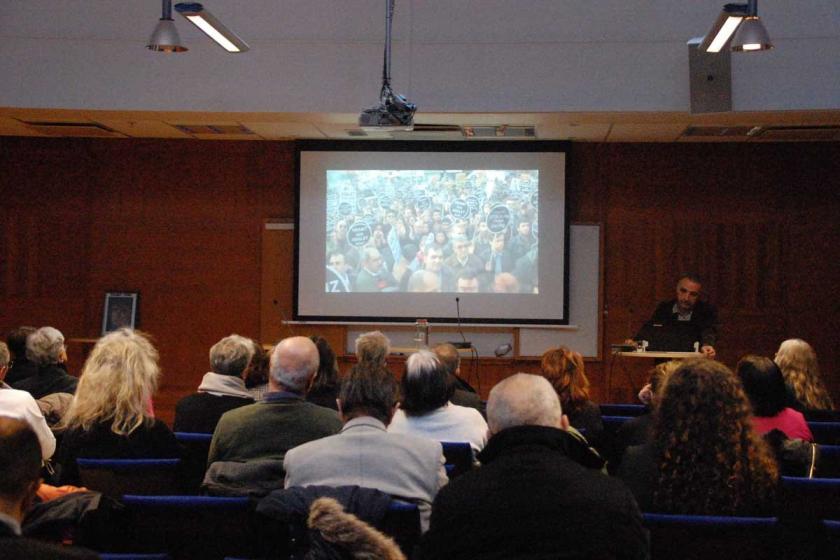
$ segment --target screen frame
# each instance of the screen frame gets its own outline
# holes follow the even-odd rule
[[[295,168],[294,187],[295,191],[293,293],[292,310],[293,320],[303,322],[334,323],[361,323],[380,324],[385,323],[412,324],[416,318],[384,316],[303,315],[299,312],[301,185],[301,153],[310,151],[371,152],[440,152],[481,153],[504,152],[508,153],[527,152],[555,152],[564,154],[566,161],[563,172],[565,192],[569,192],[568,154],[572,143],[565,141],[518,141],[496,140],[472,141],[424,141],[402,140],[297,140],[294,149],[294,162]],[[568,195],[563,206],[564,218],[564,253],[563,312],[563,319],[520,319],[478,318],[426,317],[431,323],[458,323],[490,326],[495,325],[569,325],[569,271],[570,231]]]

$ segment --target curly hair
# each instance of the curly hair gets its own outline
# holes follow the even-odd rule
[[[659,479],[654,495],[654,505],[658,510],[681,514],[701,514],[732,515],[750,513],[761,509],[772,501],[778,477],[777,465],[767,445],[752,428],[750,406],[738,379],[726,366],[708,359],[695,359],[684,362],[669,378],[664,388],[655,423],[655,439],[658,450]]]
[[[541,373],[552,385],[559,396],[564,413],[571,414],[589,400],[589,382],[584,370],[584,362],[582,356],[566,347],[562,346],[545,351],[541,359]]]
[[[154,420],[149,405],[158,385],[160,374],[158,363],[158,353],[146,334],[126,328],[112,332],[99,339],[85,363],[74,398],[63,421],[67,428],[78,428],[88,431],[98,422],[110,422],[112,433],[127,436],[143,425],[150,426]]]
[[[800,339],[788,339],[781,343],[775,357],[775,362],[782,371],[787,385],[792,391],[796,400],[807,410],[833,410],[833,402],[821,380],[816,353],[808,343]]]

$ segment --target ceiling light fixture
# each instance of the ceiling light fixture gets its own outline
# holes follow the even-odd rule
[[[413,117],[416,110],[416,105],[408,101],[404,96],[394,93],[390,84],[391,48],[391,32],[395,0],[385,0],[386,8],[386,31],[384,55],[382,85],[379,102],[375,107],[362,111],[359,118],[359,125],[364,129],[413,130]]]
[[[171,0],[162,0],[162,15],[152,34],[149,39],[146,47],[150,50],[158,52],[173,53],[185,52],[189,49],[181,44],[181,40],[172,18],[172,7]]]
[[[251,48],[239,36],[224,25],[199,3],[178,3],[175,7],[176,11],[196,26],[227,51],[231,53],[239,53],[248,51]]]
[[[748,0],[748,4],[726,4],[711,29],[702,40],[699,48],[705,52],[718,53],[731,43],[731,50],[738,52],[767,50],[773,48],[766,30],[757,14],[757,0]]]

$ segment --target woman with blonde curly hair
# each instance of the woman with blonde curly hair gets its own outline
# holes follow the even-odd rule
[[[654,443],[629,448],[623,460],[618,474],[633,492],[642,510],[680,514],[743,515],[765,513],[771,510],[778,477],[778,469],[769,447],[752,428],[751,407],[737,377],[724,365],[708,359],[696,359],[684,362],[667,380],[657,411]]]
[[[816,353],[808,343],[800,339],[789,339],[782,342],[775,356],[775,362],[782,371],[792,401],[791,406],[795,409],[803,412],[812,411],[830,411],[834,409],[832,400],[821,380]]]
[[[582,355],[566,347],[561,346],[547,350],[542,356],[541,363],[541,374],[550,381],[560,399],[563,413],[568,416],[571,425],[582,432],[588,441],[594,444],[598,441],[603,431],[603,425],[599,406],[589,399],[589,382],[584,370],[584,363]]]
[[[144,334],[127,329],[121,329],[104,336],[99,340],[85,363],[76,393],[63,422],[65,429],[57,459],[62,469],[59,479],[65,484],[80,484],[76,462],[77,457],[106,458],[159,458],[180,456],[180,448],[172,432],[162,421],[154,418],[151,403],[159,382],[158,352]]]

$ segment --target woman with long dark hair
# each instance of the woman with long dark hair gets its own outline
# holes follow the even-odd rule
[[[622,462],[618,475],[626,481],[643,511],[656,511],[679,514],[742,515],[765,513],[771,510],[778,476],[778,469],[769,447],[753,429],[750,405],[738,379],[726,366],[709,359],[696,359],[684,362],[666,382],[655,420],[655,438],[653,443],[629,448]]]

